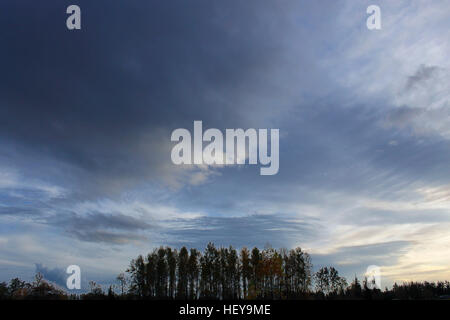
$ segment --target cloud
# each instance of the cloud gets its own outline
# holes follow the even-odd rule
[[[55,224],[65,224],[69,225],[75,229],[79,229],[84,230],[91,228],[98,228],[98,227],[110,229],[118,229],[129,230],[133,231],[145,229],[149,229],[151,226],[146,222],[132,217],[119,214],[109,214],[109,215],[101,213],[90,213],[84,216],[70,215],[66,215],[59,221],[55,221]]]
[[[432,79],[436,74],[439,70],[439,68],[435,66],[431,66],[421,65],[418,69],[414,75],[408,77],[408,79],[405,90],[408,91],[412,90],[422,85]]]
[[[374,265],[385,266],[390,265],[394,265],[402,254],[406,253],[408,248],[413,244],[407,241],[388,241],[390,242],[385,242],[363,245],[338,247],[337,249],[327,254],[314,254],[313,256],[315,259],[316,267],[322,266],[323,263],[332,261],[332,263],[341,266],[348,266],[360,268],[365,266]]]
[[[37,273],[41,273],[45,279],[54,283],[60,286],[61,287],[65,288],[66,286],[67,275],[64,269],[59,268],[55,268],[51,269],[45,266],[40,263],[36,263],[35,266],[35,272]]]
[[[380,266],[381,270],[381,279],[383,287],[390,287],[397,279],[387,272],[389,268],[397,264],[402,256],[412,248],[412,243],[405,241],[393,241],[356,246],[339,247],[335,251],[325,254],[312,254],[311,257],[316,271],[321,267],[331,265],[336,266],[342,276],[343,276],[350,282],[355,276],[363,280],[367,268],[372,265]]]
[[[179,219],[174,221],[169,221],[171,228],[166,230],[168,244],[169,243],[179,246],[186,245],[202,248],[206,246],[208,242],[213,242],[217,245],[226,246],[232,245],[239,248],[244,246],[249,247],[263,247],[268,244],[274,247],[279,247],[290,246],[296,241],[307,241],[315,237],[315,229],[317,226],[313,223],[291,218],[281,215],[251,215],[240,217],[203,217],[186,220]]]
[[[32,208],[20,207],[13,207],[10,206],[6,207],[0,207],[0,215],[32,215],[36,213],[36,210],[30,209]]]
[[[144,241],[148,238],[135,232],[143,230],[147,230],[151,228],[149,224],[141,219],[137,219],[129,216],[118,214],[107,214],[91,212],[86,215],[82,216],[74,214],[68,214],[47,219],[47,223],[63,228],[66,232],[82,241],[93,242],[103,242],[113,244],[122,244],[139,241]]]
[[[397,105],[405,105],[400,112],[404,115],[399,118],[394,116],[392,124],[399,124],[401,128],[408,127],[412,128],[414,133],[421,136],[426,135],[437,135],[446,139],[450,138],[449,124],[450,110],[450,95],[448,92],[448,84],[450,81],[450,74],[449,69],[432,66],[421,65],[413,75],[409,77],[404,91],[399,94],[396,100]]]
[[[42,31],[38,33],[34,28],[25,28],[18,42],[10,35],[6,37],[10,51],[6,57],[4,52],[1,60],[10,62],[2,67],[10,76],[8,80],[0,82],[1,90],[4,94],[0,118],[9,120],[0,126],[0,136],[18,149],[17,157],[35,159],[44,153],[60,166],[69,167],[66,171],[53,170],[54,177],[87,196],[96,194],[120,192],[148,181],[164,181],[180,172],[167,166],[170,143],[170,132],[177,127],[188,127],[197,119],[202,119],[210,127],[252,127],[257,124],[266,127],[274,118],[274,105],[281,113],[280,104],[289,108],[299,95],[292,87],[279,86],[279,81],[284,78],[306,82],[289,71],[290,61],[284,57],[286,48],[293,55],[303,55],[302,50],[288,41],[287,36],[280,37],[280,32],[294,34],[293,21],[275,19],[273,24],[267,24],[266,19],[275,13],[286,14],[285,9],[267,1],[256,8],[236,1],[225,4],[202,1],[199,7],[179,0],[176,5],[142,3],[139,8],[83,1],[78,5],[91,14],[85,16],[84,23],[89,26],[89,33],[83,29],[77,34],[69,34],[52,19],[43,19],[59,11],[50,5],[35,6],[31,16],[39,21]],[[11,19],[1,20],[4,28],[16,20],[28,21],[26,14],[14,4],[8,4]],[[132,16],[131,22],[120,28],[110,21],[121,21],[123,16]],[[34,48],[35,53],[31,59],[25,55],[21,42]],[[191,182],[195,184],[205,181],[194,171]],[[46,69],[38,74],[31,70]],[[290,2],[288,7],[296,7],[295,2]],[[254,121],[257,108],[259,121]],[[23,88],[27,88],[27,95],[22,95]],[[128,37],[132,32],[137,37]],[[180,15],[176,12],[190,13]]]
[[[134,234],[130,234],[100,230],[78,230],[72,229],[68,231],[80,240],[90,242],[98,243],[102,242],[110,244],[115,244],[120,245],[132,243],[141,242],[148,240],[145,236],[142,236]]]

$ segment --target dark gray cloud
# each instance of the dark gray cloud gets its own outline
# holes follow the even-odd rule
[[[419,85],[424,82],[433,78],[438,70],[439,70],[439,67],[435,66],[433,66],[421,65],[418,69],[414,75],[408,77],[408,80],[406,86],[406,90],[411,90],[415,87],[413,86]]]
[[[46,219],[46,223],[55,226],[62,228],[70,235],[75,237],[82,241],[93,242],[100,242],[114,244],[126,244],[132,242],[139,242],[147,240],[147,236],[137,233],[141,231],[152,229],[151,225],[142,219],[138,219],[120,214],[106,214],[94,212],[90,212],[82,216],[72,213],[61,215],[53,216]]]
[[[49,268],[40,263],[36,263],[35,266],[35,272],[37,273],[41,273],[45,279],[54,283],[64,288],[66,287],[66,282],[68,275],[69,274],[66,274],[65,270],[61,268]]]
[[[62,225],[67,224],[74,228],[78,229],[99,228],[97,227],[112,229],[118,229],[129,230],[133,231],[138,230],[149,229],[151,226],[146,222],[141,219],[137,219],[132,217],[123,215],[118,213],[107,214],[101,213],[92,212],[84,216],[80,216],[75,214],[68,215],[64,215],[60,220],[55,219],[54,223]]]
[[[106,276],[88,272],[84,268],[80,268],[81,274],[81,289],[67,289],[66,282],[70,274],[66,273],[65,269],[57,267],[51,268],[44,265],[40,263],[35,263],[35,273],[40,273],[43,275],[44,279],[53,283],[60,287],[62,289],[70,293],[74,293],[78,294],[88,292],[90,288],[89,282],[93,279],[95,279],[95,283],[99,285],[106,291],[109,286],[117,282],[115,278],[110,275]]]
[[[394,125],[398,126],[402,128],[406,127],[411,121],[424,113],[426,111],[416,108],[407,107],[403,106],[405,107],[400,107],[389,112],[386,118],[387,123],[390,125]]]
[[[15,215],[13,216],[22,215],[33,215],[37,212],[34,209],[25,207],[19,207],[9,206],[7,207],[0,207],[0,215]]]
[[[119,245],[142,242],[148,240],[146,236],[128,233],[109,231],[100,230],[96,229],[76,229],[70,228],[68,231],[70,235],[74,236],[82,241],[97,243],[103,243]]]
[[[128,186],[158,174],[161,159],[168,160],[160,147],[173,128],[191,126],[193,120],[202,119],[211,126],[224,127],[246,126],[253,117],[246,102],[247,98],[270,90],[277,80],[268,79],[271,70],[288,64],[282,53],[286,44],[280,34],[293,32],[292,22],[283,18],[287,10],[271,1],[243,3],[239,1],[198,1],[195,6],[185,1],[159,2],[140,2],[139,6],[103,1],[79,1],[83,16],[83,29],[79,32],[70,32],[64,28],[66,0],[55,6],[45,2],[38,5],[29,0],[21,4],[7,2],[8,15],[1,20],[5,45],[10,49],[0,55],[3,73],[9,75],[0,79],[0,91],[2,95],[0,114],[0,137],[19,146],[24,146],[27,154],[44,153],[74,167],[83,185],[93,185],[87,192],[97,192],[103,188],[114,190],[114,186]],[[262,95],[273,99],[282,97],[283,92]],[[269,106],[261,104],[259,113],[266,112]],[[157,129],[161,127],[169,129],[158,136]],[[24,3],[30,6],[30,10],[21,10]],[[21,21],[20,29],[14,28],[16,21]],[[60,20],[49,16],[61,16]]]
[[[313,53],[317,43],[307,36],[305,25],[322,16],[323,23],[314,37],[328,36],[327,28],[332,22],[334,4],[324,13],[320,6],[300,4],[288,1],[282,6],[270,1],[244,3],[237,1],[198,1],[196,6],[184,1],[149,3],[123,6],[118,3],[81,1],[84,28],[79,33],[66,31],[58,19],[44,19],[65,11],[66,2],[55,6],[24,1],[36,10],[22,11],[20,6],[8,2],[9,15],[3,21],[8,52],[3,53],[4,71],[11,76],[0,83],[3,99],[1,137],[10,144],[3,147],[9,150],[11,142],[20,152],[14,158],[34,160],[22,166],[43,178],[77,186],[70,190],[88,197],[126,190],[159,177],[169,161],[168,134],[176,127],[191,127],[193,120],[201,119],[210,127],[248,127],[256,123],[263,127],[271,123],[266,120],[254,121],[261,114],[273,115],[283,111],[287,112],[277,124],[287,136],[281,142],[282,153],[280,174],[270,180],[271,184],[279,182],[332,187],[336,186],[363,190],[372,165],[397,173],[418,174],[417,179],[435,178],[445,167],[447,144],[428,147],[436,156],[425,173],[419,175],[428,154],[414,141],[407,141],[403,148],[386,148],[387,142],[393,139],[408,139],[396,132],[380,130],[376,123],[386,116],[384,111],[361,105],[345,109],[339,107],[348,93],[343,88],[331,105],[329,101],[311,99],[307,105],[299,102],[303,92],[311,93],[325,88],[325,82],[336,86],[319,67]],[[36,22],[41,28],[22,27],[20,34],[8,27],[14,20]],[[423,66],[409,81],[415,81],[432,75],[434,67]],[[308,9],[299,11],[295,21],[289,13],[289,7]],[[253,178],[247,183],[259,185],[259,179],[252,171],[244,173]],[[47,170],[36,169],[36,159],[43,154],[50,158],[37,165]],[[287,40],[295,32],[303,47]],[[291,90],[298,90],[297,99],[285,101]],[[48,161],[58,161],[48,176]],[[231,182],[243,173],[227,173]],[[415,148],[413,161],[404,154]],[[287,110],[280,106],[287,103],[292,104]],[[274,101],[265,104],[257,98]]]

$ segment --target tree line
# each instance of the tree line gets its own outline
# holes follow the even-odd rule
[[[160,247],[146,256],[141,255],[131,261],[130,266],[126,271],[129,275],[129,296],[140,299],[301,299],[410,299],[428,299],[443,298],[450,299],[450,282],[412,282],[399,285],[395,284],[389,291],[386,287],[383,291],[374,287],[366,278],[361,281],[356,276],[350,284],[339,273],[337,269],[331,266],[322,267],[314,274],[310,255],[300,248],[278,250],[268,247],[262,250],[255,247],[251,251],[244,247],[239,252],[234,248],[217,248],[210,242],[202,253],[196,249],[182,248],[178,251],[169,247]],[[122,273],[118,278],[123,286],[126,280]]]
[[[169,247],[156,249],[145,257],[139,256],[131,261],[130,267],[127,271],[130,275],[130,292],[139,297],[147,298],[170,299],[283,299],[299,298],[308,292],[311,285],[312,266],[309,255],[299,248],[289,250],[268,248],[261,250],[254,247],[251,251],[244,247],[239,252],[233,247],[226,248],[222,247],[217,248],[210,242],[203,253],[193,248],[188,250],[185,246],[178,251]]]
[[[391,290],[386,288],[382,291],[373,287],[366,278],[361,282],[356,276],[349,285],[333,266],[323,267],[314,273],[310,255],[299,247],[291,250],[267,247],[262,250],[255,247],[251,250],[244,247],[238,251],[232,247],[216,247],[210,242],[203,252],[196,249],[183,247],[179,250],[168,247],[160,247],[145,256],[140,255],[131,261],[128,269],[117,276],[117,284],[110,285],[106,293],[99,284],[89,281],[90,291],[80,295],[68,294],[63,289],[47,282],[39,272],[31,284],[16,278],[11,280],[9,284],[4,282],[0,283],[0,299],[79,299],[83,300],[100,299],[187,299],[191,300],[204,299],[266,299],[270,300],[295,299],[378,299],[382,300],[403,299],[430,299],[443,298],[450,299],[450,282],[412,282],[399,285],[395,283]]]

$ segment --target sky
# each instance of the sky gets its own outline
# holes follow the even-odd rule
[[[207,0],[133,1],[60,1],[2,0],[0,12],[0,282],[17,276],[30,281],[36,271],[42,272],[47,279],[63,285],[67,265],[80,265],[84,282],[110,283],[137,256],[160,246],[204,248],[209,241],[219,246],[293,248],[299,246],[311,254],[314,268],[332,264],[346,277],[362,276],[369,265],[381,266],[382,286],[409,280],[450,280],[450,58],[450,2],[442,0],[392,1]],[[179,127],[193,131],[193,122],[201,119],[204,128],[278,128],[280,133],[279,174],[262,177],[256,165],[206,166],[174,165],[171,160],[171,132]],[[76,3],[81,9],[81,30],[66,29],[66,7]],[[380,6],[382,30],[367,30],[367,6],[374,4]]]

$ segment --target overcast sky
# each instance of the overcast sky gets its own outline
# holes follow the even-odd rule
[[[161,245],[203,247],[212,240],[216,245],[292,247],[300,246],[311,253],[314,266],[333,265],[346,277],[363,274],[369,265],[380,265],[384,284],[407,280],[450,280],[450,39],[450,3],[446,1],[311,1],[288,0],[52,1],[2,0],[0,10],[0,282],[18,276],[29,280],[37,269],[51,280],[64,284],[63,270],[70,264],[80,265],[84,279],[108,282],[125,269],[131,259]],[[171,132],[178,127],[193,130],[193,120],[202,120],[204,128],[278,128],[280,132],[280,170],[276,176],[260,176],[258,166],[199,167],[174,165],[171,161]],[[81,6],[82,30],[70,31],[66,29],[66,7],[72,3]],[[366,26],[366,8],[373,3],[381,7],[382,30],[369,31]]]

